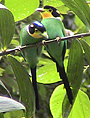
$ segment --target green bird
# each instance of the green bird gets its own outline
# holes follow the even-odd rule
[[[39,11],[41,13],[42,17],[43,18],[41,22],[44,26],[47,32],[48,36],[48,40],[50,40],[54,39],[58,37],[65,37],[64,25],[63,24],[61,21],[59,10],[58,12],[57,9],[51,6],[46,5],[45,7],[44,5],[44,9],[42,8],[37,8],[36,11]],[[67,76],[65,72],[64,63],[63,63],[66,50],[67,46],[67,41],[63,41],[59,42],[58,43],[56,42],[48,43],[46,46],[47,51],[51,57],[54,62],[56,63],[57,71],[58,72],[59,72],[60,77],[62,80],[64,84],[64,86],[66,89],[66,90],[68,97],[69,100],[71,105],[73,104],[73,96],[69,83]]]
[[[39,42],[48,37],[47,32],[46,34],[46,30],[42,23],[41,23],[38,21],[34,21],[34,22],[26,26],[21,30],[20,35],[20,42],[21,46],[30,45],[30,44],[34,44],[33,46],[23,49],[22,52],[23,56],[28,63],[29,63],[31,71],[32,79],[32,84],[35,92],[36,106],[36,110],[39,110],[39,102],[38,93],[37,84],[36,75],[36,71],[37,63],[39,62],[39,58],[41,54],[42,49],[42,45],[40,45],[35,43]]]

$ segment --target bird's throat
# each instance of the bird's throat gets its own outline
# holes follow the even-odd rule
[[[32,34],[30,34],[31,36],[38,39],[38,38],[42,38],[42,36],[40,34],[36,33]]]
[[[51,14],[47,12],[41,12],[41,15],[43,19],[48,18],[52,18],[53,17],[52,14]]]

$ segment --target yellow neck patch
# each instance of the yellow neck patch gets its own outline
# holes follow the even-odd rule
[[[37,32],[35,31],[32,35],[29,31],[29,26],[28,24],[27,30],[28,34],[35,38],[42,38],[42,34],[41,36],[42,33],[38,30]]]
[[[42,38],[41,34],[40,36],[41,33],[33,33],[35,34],[30,34],[32,37],[37,38]]]
[[[43,19],[48,18],[52,18],[53,16],[51,13],[47,12],[41,12],[42,17]]]

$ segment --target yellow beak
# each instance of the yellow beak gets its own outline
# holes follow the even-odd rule
[[[48,39],[48,35],[47,32],[45,32],[40,35]]]

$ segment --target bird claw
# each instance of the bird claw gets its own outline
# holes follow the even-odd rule
[[[56,37],[56,40],[59,45],[61,41],[61,37]]]
[[[44,40],[42,40],[42,45],[45,45],[43,46],[48,47],[48,43]]]
[[[83,37],[84,36],[81,36],[81,40]]]
[[[45,40],[42,40],[42,45],[45,45]]]
[[[22,46],[17,47],[19,48],[20,51],[22,48]]]

